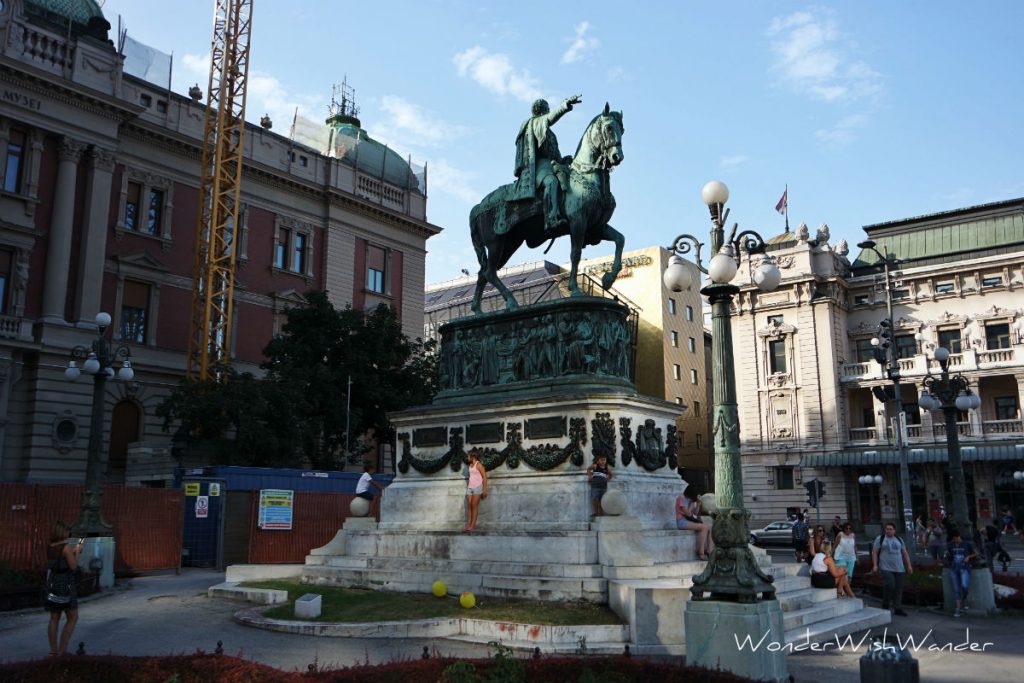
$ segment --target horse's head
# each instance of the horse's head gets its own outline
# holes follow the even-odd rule
[[[611,111],[607,102],[604,111],[592,120],[581,140],[577,155],[582,151],[588,157],[582,160],[605,171],[621,163],[624,157],[622,149],[622,136],[624,131],[621,112]]]

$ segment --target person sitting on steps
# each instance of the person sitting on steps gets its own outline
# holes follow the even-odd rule
[[[683,494],[677,497],[675,507],[677,529],[697,532],[697,558],[705,562],[712,549],[711,532],[711,525],[704,523],[700,516],[700,500],[693,485],[688,485]]]

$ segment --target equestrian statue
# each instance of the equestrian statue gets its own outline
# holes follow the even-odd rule
[[[571,241],[571,267],[568,283],[571,296],[581,295],[577,280],[578,268],[584,246],[612,240],[616,247],[614,260],[610,270],[603,275],[601,285],[607,291],[620,273],[624,236],[608,224],[616,205],[608,182],[611,170],[623,160],[621,141],[623,133],[622,112],[611,111],[607,102],[603,112],[593,119],[582,136],[575,155],[562,158],[552,126],[582,100],[578,95],[566,99],[552,112],[544,99],[534,102],[531,117],[521,125],[516,141],[515,182],[498,188],[486,196],[470,212],[471,237],[480,267],[472,305],[473,312],[481,313],[481,297],[488,282],[504,296],[508,310],[518,307],[515,298],[498,277],[496,272],[506,264],[523,243],[532,249],[567,234]]]

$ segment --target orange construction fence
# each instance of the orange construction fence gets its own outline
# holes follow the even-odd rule
[[[113,525],[113,534],[116,539],[115,572],[129,572],[160,569],[176,569],[180,567],[183,523],[183,494],[181,490],[112,486],[104,486],[101,508],[104,518]],[[83,485],[0,484],[0,562],[18,570],[44,570],[46,565],[46,548],[51,527],[58,519],[70,524],[77,519]]]

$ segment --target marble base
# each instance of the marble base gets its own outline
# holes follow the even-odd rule
[[[788,678],[782,608],[777,600],[773,600],[747,604],[730,602],[692,600],[687,603],[684,615],[687,665],[730,671],[738,676],[755,680],[780,682]]]
[[[671,463],[675,456],[667,445],[680,406],[649,397],[602,394],[557,395],[547,399],[509,400],[498,395],[489,402],[482,400],[471,406],[427,406],[389,415],[398,432],[400,456],[412,466],[397,475],[381,502],[381,529],[459,530],[464,526],[466,481],[465,452],[474,446],[495,453],[509,449],[513,442],[523,450],[538,449],[560,452],[576,443],[580,452],[575,464],[569,456],[548,469],[533,468],[523,456],[514,468],[507,459],[488,471],[488,497],[480,502],[478,530],[543,531],[588,530],[593,511],[586,471],[599,449],[609,453],[614,475],[608,489],[621,492],[627,500],[623,514],[637,519],[636,529],[674,529],[674,502],[684,485]],[[641,465],[636,455],[637,431],[649,419],[660,432],[662,465],[651,471]],[[526,426],[527,421],[546,420],[563,423],[566,428],[540,436]],[[438,471],[425,473],[415,467],[446,457],[456,462],[456,472],[446,463]],[[448,436],[445,445],[423,446],[424,434]],[[624,464],[623,428],[630,430],[630,464]],[[583,425],[583,438],[573,437],[571,424]],[[612,432],[612,439],[595,438],[595,430]]]

